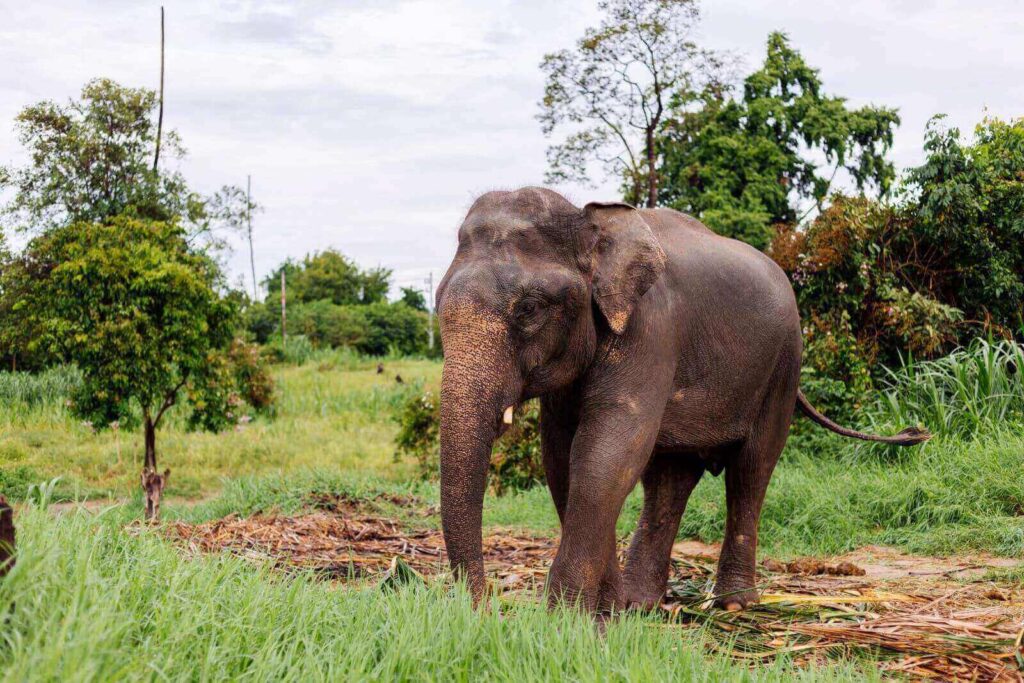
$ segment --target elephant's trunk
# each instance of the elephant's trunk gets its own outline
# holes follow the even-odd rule
[[[440,436],[441,452],[440,463],[442,527],[449,559],[454,572],[466,580],[476,602],[482,597],[485,585],[482,552],[482,510],[491,449],[500,430],[504,409],[518,400],[522,382],[511,371],[513,365],[504,334],[481,334],[475,329],[468,334],[445,334],[445,361],[442,378]]]

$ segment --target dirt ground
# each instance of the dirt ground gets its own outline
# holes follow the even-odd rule
[[[866,547],[837,558],[802,558],[785,563],[766,558],[760,565],[762,604],[742,613],[726,613],[709,607],[718,546],[685,540],[674,545],[673,575],[662,605],[666,628],[707,627],[709,648],[754,662],[784,655],[801,662],[824,661],[830,658],[867,655],[878,660],[880,668],[891,675],[915,678],[1024,681],[1024,585],[998,579],[999,573],[1019,566],[1017,561],[994,557],[944,558],[911,556],[884,547]],[[390,518],[382,511],[399,506],[425,518],[437,514],[414,499],[385,497],[363,502],[322,496],[312,500],[310,512],[293,516],[261,514],[246,518],[232,516],[196,526],[176,521],[165,526],[168,534],[189,553],[229,552],[289,568],[306,568],[333,580],[425,580],[447,572],[442,533]],[[493,587],[509,600],[535,599],[557,548],[557,539],[493,530],[484,537],[485,562]]]

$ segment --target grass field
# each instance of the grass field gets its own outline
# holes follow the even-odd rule
[[[217,492],[226,478],[316,468],[404,479],[412,475],[412,466],[394,462],[392,410],[410,393],[439,385],[441,365],[435,361],[387,360],[385,375],[376,374],[377,361],[338,353],[320,355],[300,366],[279,366],[275,374],[278,396],[273,419],[261,418],[220,435],[188,432],[180,415],[173,415],[157,437],[159,464],[172,470],[167,496],[198,498]],[[48,376],[35,391],[7,389],[9,399],[4,403],[4,383],[0,377],[0,491],[19,499],[29,484],[60,476],[59,499],[123,497],[136,494],[142,455],[142,438],[139,432],[96,431],[68,416],[64,407],[63,382]],[[404,384],[396,383],[395,374],[400,374]]]
[[[19,561],[0,589],[0,607],[9,613],[0,642],[0,670],[5,680],[210,680],[236,676],[260,680],[416,679],[593,680],[862,680],[880,676],[870,661],[853,657],[825,667],[796,669],[786,655],[758,664],[706,653],[704,628],[666,629],[658,616],[629,615],[613,622],[601,637],[588,619],[569,611],[548,613],[534,602],[493,603],[491,609],[474,613],[464,596],[439,583],[387,593],[372,584],[336,585],[304,573],[288,574],[228,554],[188,557],[159,535],[131,525],[142,514],[135,489],[140,447],[138,434],[95,432],[65,416],[60,378],[50,378],[44,389],[0,385],[0,492],[25,503],[18,506]],[[951,429],[920,449],[895,455],[826,436],[804,439],[787,450],[770,487],[761,526],[761,553],[780,559],[805,554],[836,554],[868,544],[883,544],[918,553],[1023,555],[1024,545],[1024,428],[1018,420],[988,420],[976,430]],[[344,493],[359,499],[381,492],[413,494],[427,506],[437,500],[436,485],[412,481],[413,464],[394,461],[392,409],[409,393],[439,384],[440,363],[414,360],[387,360],[385,375],[376,375],[376,362],[343,355],[322,355],[303,365],[276,368],[280,397],[276,414],[222,435],[189,434],[178,416],[157,439],[161,464],[173,469],[166,518],[197,522],[261,510],[298,511],[308,503],[310,491]],[[487,500],[484,524],[550,533],[558,524],[545,488]],[[721,539],[725,503],[720,479],[708,478],[696,489],[679,535],[709,541]],[[49,512],[39,498],[137,497],[129,503]],[[623,537],[633,529],[641,500],[633,494],[619,524]],[[62,476],[52,491],[29,487]],[[1000,578],[1021,583],[1019,569]],[[436,515],[412,523],[436,526]]]

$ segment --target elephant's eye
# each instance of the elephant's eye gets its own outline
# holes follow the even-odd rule
[[[516,317],[521,320],[527,320],[536,314],[543,306],[543,302],[534,298],[528,298],[523,300],[518,304],[516,312]]]

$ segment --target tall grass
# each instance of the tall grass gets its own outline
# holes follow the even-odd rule
[[[18,564],[0,586],[0,611],[5,615],[0,635],[0,676],[7,681],[62,680],[241,680],[270,681],[411,680],[469,681],[474,680],[727,680],[734,681],[859,680],[879,674],[849,665],[798,671],[784,659],[770,664],[744,664],[703,653],[704,633],[698,628],[666,627],[658,618],[630,615],[610,623],[602,637],[588,617],[570,609],[550,613],[535,600],[501,604],[496,599],[489,610],[473,610],[464,591],[452,594],[444,584],[383,592],[371,584],[354,588],[333,586],[301,574],[287,577],[230,556],[188,558],[151,531],[124,532],[119,508],[95,517],[84,514],[53,515],[30,509],[20,516]]]
[[[81,373],[75,366],[59,366],[39,373],[17,372],[0,372],[0,422],[22,422],[31,417],[45,417],[50,420],[58,420],[63,418],[66,402],[82,383]]]
[[[966,437],[1010,423],[1024,423],[1024,346],[1011,340],[994,342],[978,338],[968,346],[936,360],[918,362],[908,359],[897,369],[887,370],[886,385],[882,399],[871,413],[875,423],[881,427],[923,424],[936,435]]]

